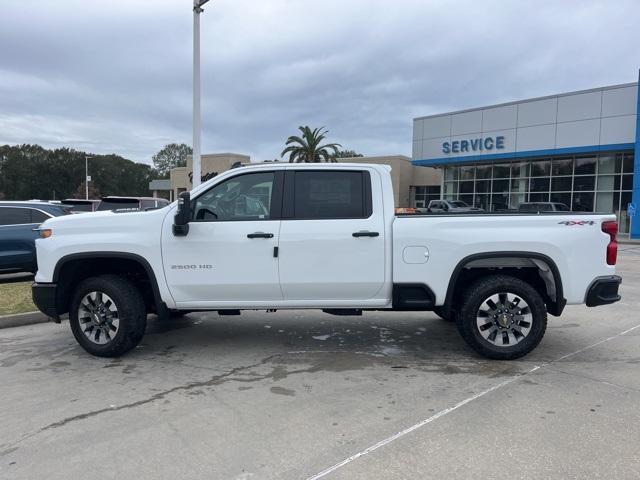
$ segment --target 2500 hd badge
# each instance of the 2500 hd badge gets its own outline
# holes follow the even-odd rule
[[[207,269],[211,269],[214,267],[213,266],[209,264],[205,264],[197,265],[194,264],[190,265],[171,265],[170,269],[175,270],[190,270]]]

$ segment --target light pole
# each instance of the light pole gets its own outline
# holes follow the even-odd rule
[[[90,178],[88,174],[88,159],[94,157],[89,156],[85,156],[85,199],[88,200],[89,184]]]
[[[193,165],[192,186],[195,187],[201,184],[201,119],[200,96],[200,14],[204,11],[202,7],[210,0],[194,0],[193,13],[194,13],[193,20],[193,146],[192,161]]]

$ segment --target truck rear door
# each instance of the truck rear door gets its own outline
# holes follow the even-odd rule
[[[361,300],[374,298],[385,283],[385,230],[382,200],[379,183],[372,186],[371,175],[378,175],[376,171],[338,169],[334,170],[318,169],[287,170],[285,177],[283,209],[280,233],[279,264],[280,283],[285,301],[324,300],[328,301]]]

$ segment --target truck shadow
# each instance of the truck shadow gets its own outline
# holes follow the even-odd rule
[[[312,365],[312,369],[337,371],[362,369],[381,365],[399,371],[408,369],[449,374],[466,374],[473,373],[486,376],[511,375],[525,366],[516,362],[494,362],[480,357],[465,345],[453,323],[441,319],[429,312],[388,313],[366,312],[360,317],[337,317],[314,311],[286,311],[273,314],[262,312],[245,312],[240,316],[219,316],[215,313],[196,313],[174,320],[162,321],[150,316],[142,347],[131,354],[193,363],[197,359],[199,367],[212,362],[212,353],[219,359],[223,357],[254,356],[257,350],[271,356],[270,363],[286,367],[283,371],[297,371],[295,364]]]

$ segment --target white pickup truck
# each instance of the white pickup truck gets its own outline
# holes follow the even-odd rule
[[[216,311],[223,316],[249,309],[319,309],[335,315],[360,315],[366,310],[431,311],[454,321],[466,342],[482,355],[495,359],[515,359],[535,349],[545,333],[548,313],[559,317],[567,303],[594,306],[617,302],[621,278],[615,275],[617,226],[614,215],[564,213],[558,214],[454,214],[396,215],[389,166],[358,164],[259,164],[230,170],[181,195],[179,201],[159,210],[143,212],[101,212],[50,219],[43,223],[37,245],[38,270],[33,287],[33,299],[40,310],[57,321],[68,311],[72,333],[84,349],[97,356],[120,356],[137,345],[144,334],[148,312],[164,316],[192,311]]]

